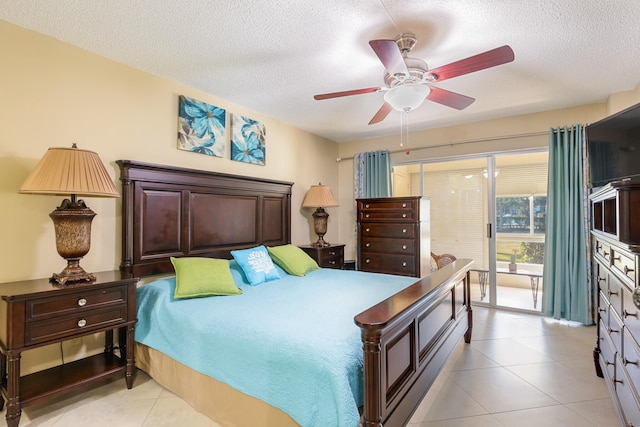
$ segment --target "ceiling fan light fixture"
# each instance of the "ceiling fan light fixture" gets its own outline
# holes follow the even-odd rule
[[[422,84],[403,84],[390,88],[384,95],[384,99],[394,110],[407,112],[419,107],[430,93],[430,89],[428,85]]]

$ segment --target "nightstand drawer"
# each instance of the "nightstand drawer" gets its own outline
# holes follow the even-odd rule
[[[319,258],[318,265],[323,266],[341,269],[343,265],[344,261],[344,246],[328,247],[319,252]]]
[[[124,303],[127,297],[127,286],[119,286],[93,290],[86,290],[71,294],[59,296],[39,298],[26,301],[26,321],[34,321],[47,318],[54,316],[60,316],[77,312],[76,316],[83,316],[83,312],[88,309],[108,305]]]
[[[58,340],[68,336],[77,336],[81,330],[87,330],[98,329],[106,327],[115,327],[117,324],[125,322],[127,318],[127,310],[125,304],[117,306],[99,309],[85,310],[74,315],[67,316],[27,323],[25,329],[25,345],[31,345],[44,342],[51,340]]]

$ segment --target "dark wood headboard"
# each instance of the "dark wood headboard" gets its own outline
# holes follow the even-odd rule
[[[138,162],[127,160],[118,160],[122,185],[122,257],[120,269],[138,276],[158,274],[174,271],[169,257],[194,256],[230,259],[230,250],[247,248],[261,244],[272,246],[291,243],[291,190],[293,183]]]

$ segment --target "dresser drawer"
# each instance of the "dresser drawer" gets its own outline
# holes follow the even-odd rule
[[[622,297],[625,286],[618,278],[613,275],[609,275],[608,286],[606,293],[608,299],[610,303],[612,308],[618,315],[618,316],[622,317],[623,310]]]
[[[120,323],[124,323],[127,318],[127,312],[126,305],[121,304],[117,306],[110,306],[105,308],[85,310],[74,315],[61,316],[56,318],[27,323],[25,326],[25,345],[32,345],[45,342],[52,340],[59,340],[69,336],[76,336],[80,330],[95,330],[106,327],[113,327]]]
[[[364,237],[361,243],[362,250],[369,252],[385,253],[408,254],[412,255],[415,253],[414,248],[414,240],[410,239],[386,238]]]
[[[600,302],[598,306],[598,314],[600,319],[605,327],[607,328],[609,327],[610,307],[610,303],[609,305],[608,300],[604,295],[602,290],[599,294],[600,296]]]
[[[600,240],[596,238],[595,240],[594,238],[595,253],[600,256],[608,262],[610,262],[610,258],[611,250],[609,244]]]
[[[622,365],[627,371],[628,375],[632,382],[635,389],[640,390],[640,350],[637,343],[628,330],[625,329],[623,336],[623,354],[621,359]]]
[[[619,353],[622,351],[623,331],[623,326],[622,322],[614,312],[610,312],[609,325],[607,332],[614,346],[614,350]]]
[[[413,211],[417,207],[416,200],[398,199],[387,199],[383,200],[375,200],[359,201],[359,207],[361,211],[386,210],[392,210],[396,211],[401,210],[406,210]]]
[[[370,237],[397,238],[414,239],[416,236],[415,228],[413,224],[389,223],[362,223],[360,226],[361,238]]]
[[[360,256],[359,270],[365,271],[412,276],[416,275],[415,257],[389,254],[382,254],[366,252],[362,252]]]
[[[127,286],[116,286],[107,288],[91,290],[85,290],[72,294],[57,296],[32,299],[26,301],[26,322],[34,321],[51,317],[79,312],[92,308],[113,304],[123,303],[127,297]]]
[[[600,364],[607,378],[612,381],[615,376],[615,369],[616,351],[614,346],[609,337],[608,328],[601,323],[599,324],[599,334],[600,340],[599,344],[600,350]]]
[[[360,214],[360,221],[375,220],[387,220],[410,221],[414,221],[416,213],[414,211],[382,210],[371,210],[367,211],[362,211]]]
[[[617,369],[616,372],[615,393],[620,403],[625,421],[627,426],[640,426],[640,408],[636,396],[637,390],[635,387],[639,386],[633,383],[625,369]],[[617,363],[621,363],[619,357]]]
[[[634,286],[636,282],[636,269],[637,269],[635,256],[630,256],[624,252],[612,248],[611,258],[613,267],[612,270],[620,274],[622,278],[626,281],[632,286]]]

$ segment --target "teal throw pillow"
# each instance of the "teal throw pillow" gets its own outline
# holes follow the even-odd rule
[[[233,279],[229,266],[229,260],[208,258],[190,257],[175,258],[171,256],[171,260],[176,274],[176,288],[174,294],[175,299],[210,296],[215,295],[234,295],[241,294],[242,290],[237,287]]]
[[[289,244],[275,247],[267,247],[268,251],[274,262],[284,269],[288,274],[299,276],[304,276],[310,271],[319,269],[319,267],[314,259],[297,246]]]
[[[239,250],[231,251],[231,254],[242,270],[246,278],[250,285],[256,285],[268,281],[280,279],[280,276],[266,248],[263,245],[244,250]]]

